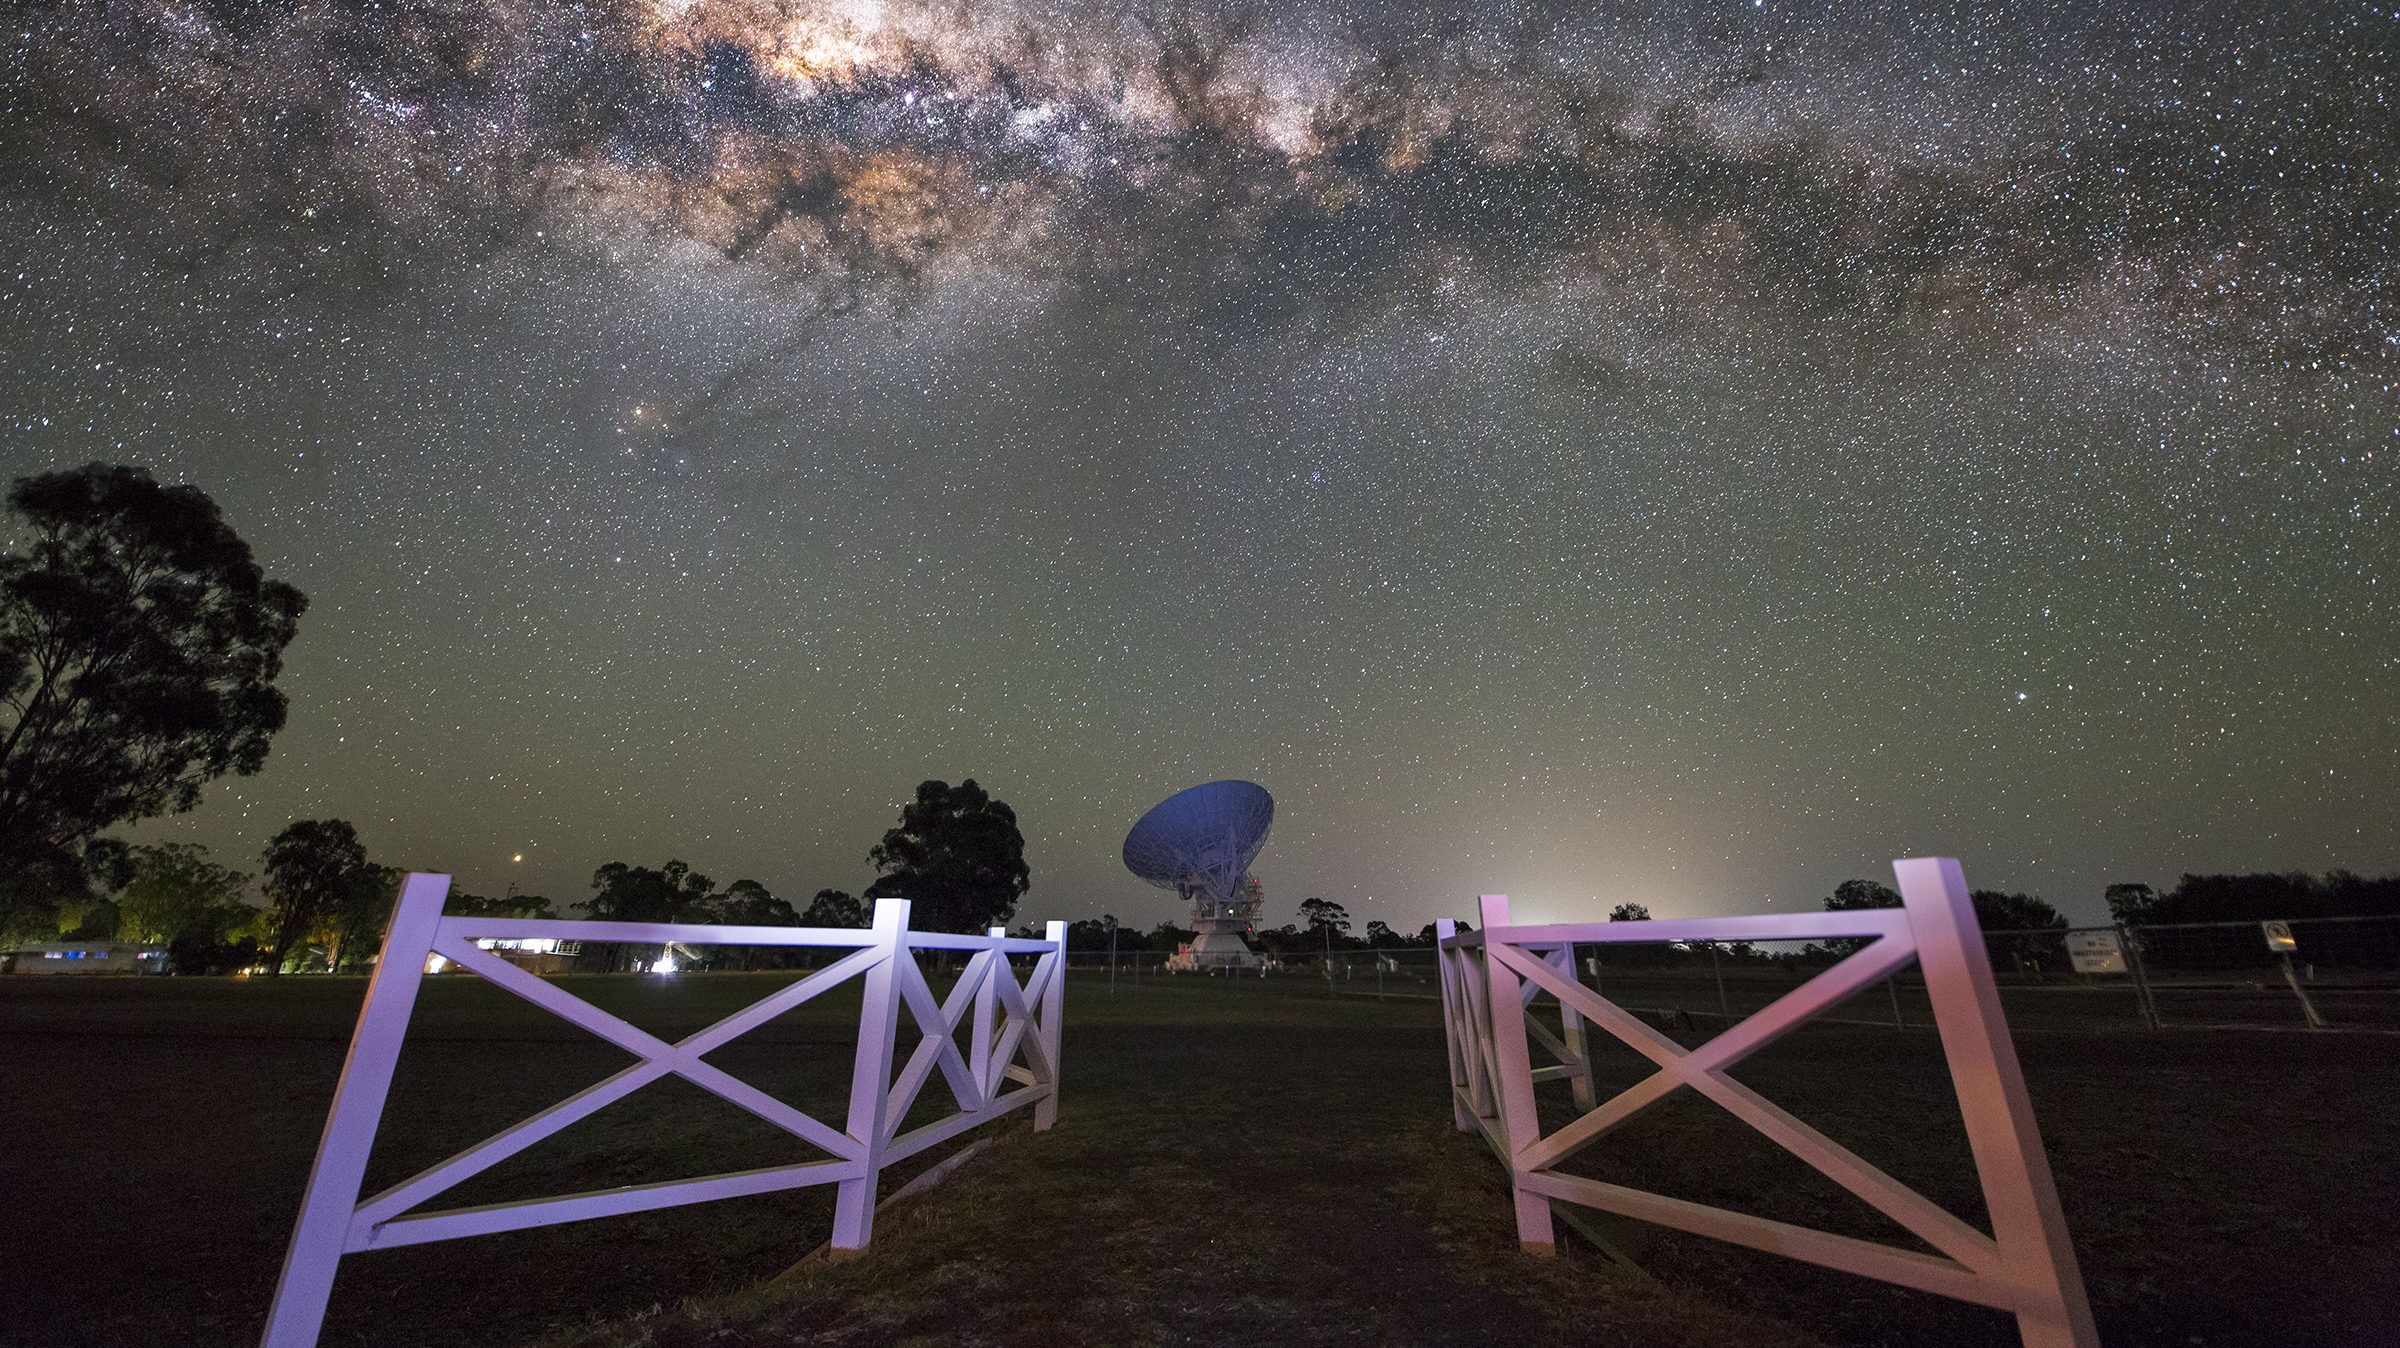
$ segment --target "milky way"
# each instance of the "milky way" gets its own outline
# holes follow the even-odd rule
[[[918,777],[975,775],[1021,811],[1034,846],[1029,914],[1166,916],[1114,863],[1115,836],[1154,798],[1206,776],[1253,776],[1278,793],[1284,822],[1261,863],[1273,913],[1315,892],[1408,927],[1492,889],[1560,914],[1631,898],[1667,913],[1797,904],[1909,852],[1959,853],[1972,876],[2094,913],[2100,884],[2195,869],[2400,866],[2400,644],[2389,594],[2399,428],[2400,13],[2332,3],[2227,18],[2167,4],[1791,5],[457,3],[253,3],[33,6],[13,28],[0,95],[0,471],[111,458],[201,483],[315,604],[290,666],[295,717],[267,771],[152,829],[246,854],[296,814],[351,817],[380,858],[573,897],[599,862],[672,856],[797,893],[864,883],[864,849]]]

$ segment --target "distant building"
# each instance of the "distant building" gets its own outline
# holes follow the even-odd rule
[[[166,948],[162,945],[123,944],[102,942],[49,942],[24,945],[0,955],[0,973],[30,975],[79,974],[130,974],[157,973],[163,970]]]
[[[545,976],[574,971],[582,942],[549,938],[479,938],[474,944],[535,974]],[[426,972],[439,974],[452,967],[452,962],[442,955],[428,955]]]

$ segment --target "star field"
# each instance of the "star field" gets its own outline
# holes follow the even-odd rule
[[[1406,929],[1504,890],[1532,917],[1798,907],[1902,854],[1959,854],[1972,878],[2095,916],[2102,885],[2196,869],[2400,869],[2400,640],[2392,599],[2400,426],[2400,10],[2344,2],[2225,14],[2172,4],[1557,4],[261,3],[27,7],[0,57],[0,473],[110,459],[200,484],[311,607],[285,676],[294,711],[265,772],[144,833],[199,839],[245,861],[292,817],[348,817],[378,859],[574,899],[608,859],[757,877],[788,897],[866,882],[865,851],[919,778],[975,776],[1021,814],[1035,878],[1026,916],[1171,916],[1116,859],[1123,828],[1169,791],[1218,775],[1260,780],[1281,808],[1261,866],[1273,922],[1311,893]]]

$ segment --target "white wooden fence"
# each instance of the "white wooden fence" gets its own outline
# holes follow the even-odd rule
[[[1482,1133],[1511,1173],[1520,1241],[1536,1253],[1553,1251],[1552,1201],[1582,1205],[2014,1313],[2027,1348],[2097,1348],[2090,1311],[1965,882],[1956,860],[1923,858],[1895,861],[1903,908],[1770,916],[1542,926],[1512,926],[1506,895],[1482,898],[1479,930],[1462,934],[1447,919],[1437,924],[1455,1122],[1462,1131]],[[1743,1059],[1914,960],[1921,966],[1993,1229],[1987,1236],[1727,1075]],[[1713,1101],[1939,1251],[1930,1255],[1566,1174],[1558,1167],[1644,1109],[1685,1086]],[[1866,946],[1698,1048],[1688,1049],[1583,984],[1574,973],[1578,946],[1630,942],[1823,940],[1869,937]],[[1585,1026],[1595,1024],[1652,1061],[1655,1072],[1604,1102],[1595,1099]],[[1545,1135],[1536,1118],[1535,1084],[1567,1079],[1578,1118]],[[1559,1004],[1559,1032],[1527,1014],[1544,991]],[[1530,1044],[1538,1042],[1554,1062],[1534,1067]]]
[[[338,1263],[346,1254],[822,1184],[837,1185],[833,1248],[854,1250],[868,1244],[882,1170],[1025,1104],[1034,1104],[1034,1129],[1049,1129],[1056,1116],[1063,1006],[1064,922],[1051,922],[1042,940],[911,932],[906,900],[880,900],[866,929],[717,926],[443,916],[449,876],[419,873],[406,878],[359,1018],[306,1190],[263,1340],[267,1348],[306,1348],[317,1340]],[[359,1193],[395,1065],[429,956],[437,954],[637,1056],[640,1062],[362,1202]],[[678,1075],[827,1152],[828,1159],[704,1177],[426,1213],[415,1209],[457,1184],[647,1084]],[[670,1044],[477,946],[477,940],[531,936],[598,942],[833,948],[850,954],[694,1034]],[[721,1046],[854,976],[864,981],[846,1124],[838,1130],[702,1061]],[[960,1111],[902,1134],[898,1131],[922,1088],[938,1069]],[[968,952],[967,965],[946,999],[937,1001],[912,951]],[[896,1037],[904,1007],[925,1036],[906,1063],[895,1066]],[[1011,955],[1039,957],[1021,986],[1008,963]],[[971,1016],[969,1050],[962,1056],[955,1034]]]

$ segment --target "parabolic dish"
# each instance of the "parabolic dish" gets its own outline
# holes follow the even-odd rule
[[[1147,812],[1127,836],[1122,857],[1128,870],[1152,885],[1231,902],[1266,839],[1273,818],[1274,800],[1265,789],[1249,781],[1225,780],[1198,785],[1173,795]]]

